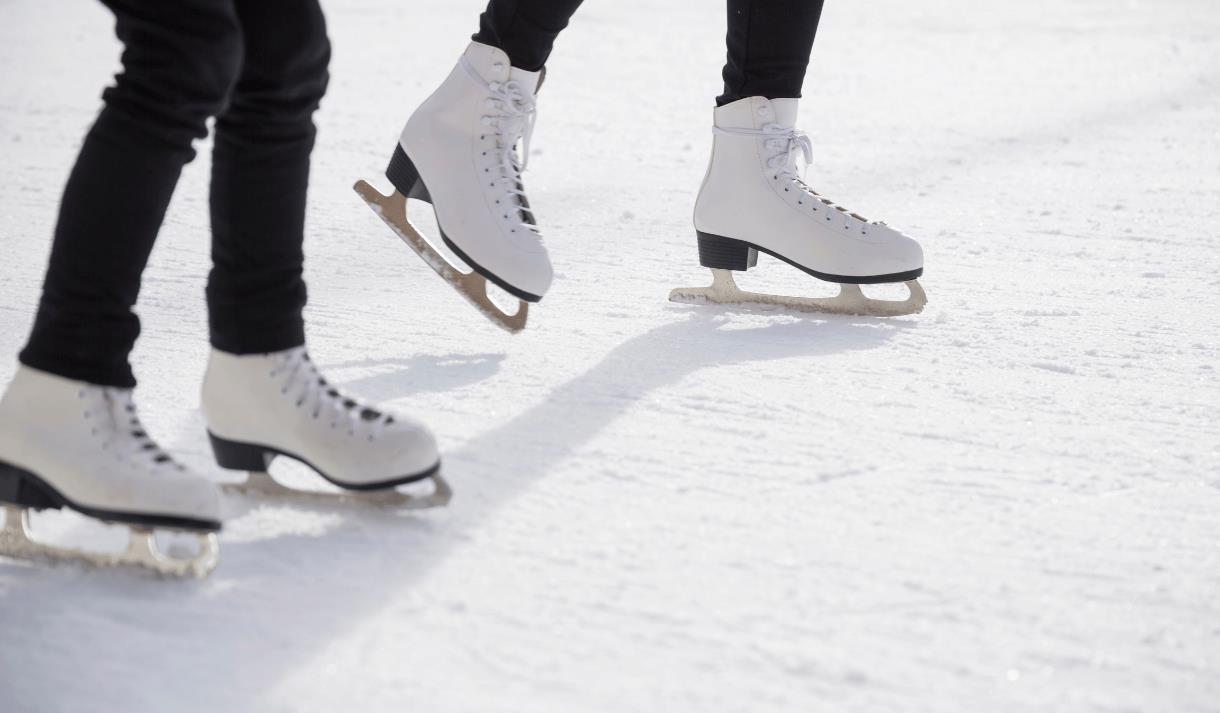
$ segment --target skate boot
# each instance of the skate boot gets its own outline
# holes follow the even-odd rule
[[[319,501],[349,501],[416,508],[430,507],[447,504],[451,493],[439,474],[439,459],[435,439],[427,427],[411,418],[389,413],[343,393],[325,381],[303,346],[275,353],[239,356],[212,349],[201,398],[214,455],[222,468],[247,471],[248,480],[225,488],[255,495],[288,496]],[[285,456],[303,464],[343,491],[337,494],[293,489],[277,483],[266,471],[276,456]],[[395,486],[427,479],[435,481],[432,495],[417,497],[395,490]]]
[[[922,274],[923,256],[919,243],[881,222],[872,222],[828,200],[808,187],[797,172],[797,155],[809,163],[812,151],[807,135],[795,129],[798,100],[751,97],[714,109],[714,151],[695,206],[694,218],[701,264],[713,270],[713,285],[707,288],[679,288],[671,292],[671,301],[737,304],[777,304],[802,310],[881,316],[892,316],[920,312],[927,300],[916,278]],[[821,280],[840,283],[840,294],[833,298],[784,297],[739,291],[730,271],[753,267],[761,250]],[[905,282],[911,294],[906,300],[879,300],[865,297],[858,284]]]
[[[525,327],[529,303],[539,301],[552,283],[552,268],[520,179],[527,160],[535,113],[535,94],[543,72],[529,72],[511,66],[508,56],[497,48],[472,42],[446,80],[409,118],[385,173],[396,191],[387,197],[362,180],[354,187],[387,224],[432,267],[492,321],[513,333]],[[406,218],[406,201],[412,199],[431,203],[443,243],[473,270],[465,274],[441,256]],[[487,280],[519,299],[517,311],[511,315],[498,308],[487,296]]]
[[[168,575],[202,577],[214,568],[219,558],[215,532],[221,529],[218,494],[213,484],[173,461],[150,437],[137,416],[131,390],[98,386],[65,378],[21,365],[0,402],[0,499],[5,505],[5,524],[0,533],[0,555],[31,559],[69,560],[99,566],[137,565]],[[126,525],[131,532],[127,551],[111,554],[62,548],[32,540],[27,509],[67,508],[101,521]],[[199,537],[199,551],[191,558],[171,557],[158,552],[152,530],[167,530],[194,533]]]

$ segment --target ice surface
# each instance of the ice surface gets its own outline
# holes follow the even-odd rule
[[[439,433],[455,498],[448,511],[406,515],[231,500],[219,569],[203,583],[0,562],[0,711],[62,711],[524,711],[534,712],[781,711],[1216,711],[1220,706],[1220,81],[1220,11],[1213,0],[828,2],[800,115],[817,148],[809,181],[828,197],[920,237],[928,255],[926,312],[890,321],[670,305],[669,288],[702,282],[689,215],[705,165],[723,50],[724,12],[710,0],[589,2],[559,42],[542,96],[527,184],[558,271],[554,287],[523,334],[511,338],[484,320],[392,235],[350,190],[355,178],[380,178],[405,116],[448,71],[472,31],[481,1],[364,0],[327,3],[335,48],[332,88],[321,112],[309,221],[310,345],[335,381],[425,416]],[[0,252],[0,378],[7,381],[31,321],[61,187],[119,53],[104,9],[84,0],[8,0],[0,28]],[[181,183],[140,296],[145,332],[134,357],[146,423],[177,455],[219,480],[194,402],[206,355],[203,301],[207,248],[207,144]],[[740,282],[745,289],[829,294],[831,290],[768,258]],[[89,528],[66,515],[35,518],[66,538]]]

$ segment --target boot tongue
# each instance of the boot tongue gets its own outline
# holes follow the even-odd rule
[[[769,100],[775,116],[774,122],[782,126],[788,128],[792,128],[796,126],[799,100],[794,98],[780,98]]]

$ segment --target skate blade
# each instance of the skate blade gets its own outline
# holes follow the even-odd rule
[[[281,484],[266,472],[249,472],[245,481],[238,483],[227,483],[222,486],[223,490],[248,496],[290,500],[327,505],[354,505],[392,508],[402,510],[415,510],[442,507],[448,504],[452,497],[452,490],[446,481],[438,474],[430,476],[434,486],[433,492],[427,495],[415,495],[392,488],[371,491],[343,490],[337,492],[309,491],[292,488]]]
[[[488,280],[475,271],[467,273],[461,271],[436,250],[407,219],[406,197],[397,191],[388,196],[382,194],[367,182],[360,179],[353,188],[376,214],[442,278],[453,286],[477,309],[495,324],[511,333],[519,332],[524,329],[528,316],[528,303],[518,299],[518,310],[513,314],[506,313],[491,301],[487,291]]]
[[[870,298],[864,295],[858,284],[840,284],[840,293],[834,297],[818,298],[774,295],[744,291],[737,286],[730,270],[712,268],[713,282],[709,287],[689,288],[675,288],[670,293],[669,300],[676,303],[751,306],[775,305],[799,311],[862,316],[890,317],[916,314],[922,311],[927,302],[926,294],[917,279],[904,282],[910,293],[906,300],[883,300]]]
[[[14,505],[5,505],[5,525],[0,531],[0,556],[29,560],[79,564],[92,567],[134,567],[152,571],[162,576],[203,578],[216,568],[219,560],[219,546],[216,534],[165,529],[174,532],[189,532],[198,538],[199,552],[194,557],[186,558],[171,557],[159,552],[152,530],[129,526],[129,541],[126,549],[120,553],[97,553],[45,544],[34,540],[31,535],[28,510]]]

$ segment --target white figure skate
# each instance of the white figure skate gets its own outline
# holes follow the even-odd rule
[[[392,414],[340,392],[321,375],[303,347],[270,354],[237,356],[213,349],[203,385],[203,409],[214,454],[221,468],[248,471],[247,481],[223,487],[247,494],[290,497],[325,502],[353,502],[416,509],[446,505],[452,493],[439,473],[440,463],[435,439],[425,425],[404,415]],[[298,490],[281,485],[266,472],[276,456],[286,456],[308,466],[326,480],[342,489],[340,493]],[[395,490],[395,486],[431,479],[435,488],[430,495],[417,496]]]
[[[136,566],[175,576],[206,576],[218,563],[219,500],[215,485],[174,462],[150,437],[135,412],[131,390],[96,386],[21,365],[0,402],[0,501],[5,502],[5,524],[0,533],[0,555],[29,559],[65,560],[98,566]],[[131,534],[126,552],[113,553],[68,549],[36,541],[30,530],[28,510],[66,507],[96,520],[128,526]],[[154,529],[193,533],[200,539],[197,555],[187,558],[170,557],[158,551],[153,535]]]
[[[926,295],[916,280],[923,272],[923,253],[917,242],[883,223],[872,222],[833,203],[810,189],[796,171],[798,154],[808,163],[812,153],[808,136],[795,129],[798,100],[751,97],[714,109],[714,150],[695,207],[694,218],[701,264],[713,270],[713,285],[705,288],[677,288],[670,293],[670,301],[743,305],[779,305],[800,310],[862,315],[891,316],[918,313],[926,303]],[[832,298],[793,297],[752,293],[738,289],[730,271],[752,268],[761,250],[821,280],[840,283],[841,294]],[[911,294],[904,300],[876,300],[863,295],[859,284],[905,282]]]
[[[520,179],[526,163],[535,116],[535,96],[542,74],[512,67],[506,54],[497,48],[472,42],[446,80],[409,118],[385,174],[396,190],[387,197],[362,180],[354,188],[386,223],[439,274],[496,324],[513,333],[524,328],[528,315],[528,303],[540,301],[552,282],[552,268]],[[473,270],[465,273],[443,257],[406,218],[407,199],[431,203],[443,243]],[[487,280],[519,299],[516,313],[507,314],[487,297]],[[519,142],[523,145],[520,158],[515,150]]]

